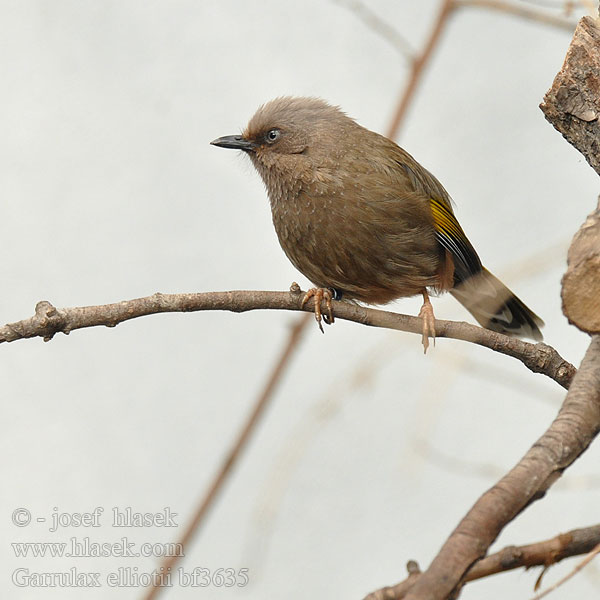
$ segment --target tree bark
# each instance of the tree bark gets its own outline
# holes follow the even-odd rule
[[[595,171],[600,175],[600,26],[597,20],[590,17],[583,17],[578,24],[562,68],[555,78],[552,87],[546,94],[540,106],[547,120],[576,148],[582,153]]]
[[[562,304],[563,312],[570,322],[581,330],[590,333],[600,333],[600,198],[598,207],[587,219],[575,236],[568,252],[568,268],[562,280]]]

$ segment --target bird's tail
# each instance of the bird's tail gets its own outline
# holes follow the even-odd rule
[[[485,328],[511,336],[526,337],[540,342],[543,338],[540,329],[545,323],[532,311],[498,279],[483,267],[482,271],[455,285],[450,292],[476,319]]]

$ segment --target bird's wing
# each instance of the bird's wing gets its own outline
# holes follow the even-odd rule
[[[397,161],[402,167],[414,189],[428,198],[432,214],[437,239],[441,246],[450,253],[454,264],[454,279],[457,284],[480,272],[482,268],[481,261],[457,220],[453,212],[451,198],[443,186],[431,173],[421,166],[407,153],[400,149],[402,153],[401,160]]]
[[[482,271],[482,264],[477,254],[447,203],[436,198],[429,198],[437,240],[452,256],[454,262],[455,282],[459,283]]]
[[[446,252],[446,261],[451,258],[454,268],[453,278],[454,282],[451,292],[474,316],[483,327],[509,335],[529,337],[539,341],[543,338],[539,328],[543,325],[543,321],[536,315],[503,284],[483,267],[477,254],[454,215],[450,196],[437,179],[402,149],[398,149],[396,161],[402,168],[414,190],[429,202],[437,241]]]

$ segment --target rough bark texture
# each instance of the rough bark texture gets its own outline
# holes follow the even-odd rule
[[[590,17],[584,17],[579,22],[562,67],[540,106],[546,117],[563,136],[584,155],[592,167],[600,174],[600,22]],[[590,215],[573,240],[568,256],[568,269],[563,278],[562,285],[563,312],[570,322],[582,330],[591,334],[600,332],[600,204],[598,209]]]
[[[562,298],[563,312],[570,322],[583,331],[590,333],[600,333],[600,199],[598,208],[590,215],[575,236],[568,252],[568,268],[562,280]]]
[[[595,171],[600,175],[600,26],[597,20],[590,17],[582,17],[577,27],[562,68],[555,78],[552,87],[546,94],[540,107],[548,120],[569,142],[582,153]]]

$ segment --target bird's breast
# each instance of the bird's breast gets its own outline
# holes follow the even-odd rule
[[[395,298],[417,294],[426,287],[438,284],[439,254],[431,224],[421,213],[411,214],[417,204],[409,199],[404,201],[366,200],[360,186],[337,190],[333,193],[326,193],[314,187],[308,191],[301,187],[293,194],[278,191],[270,196],[274,225],[282,248],[295,267],[317,286],[334,288],[349,297],[373,303],[385,303]]]

